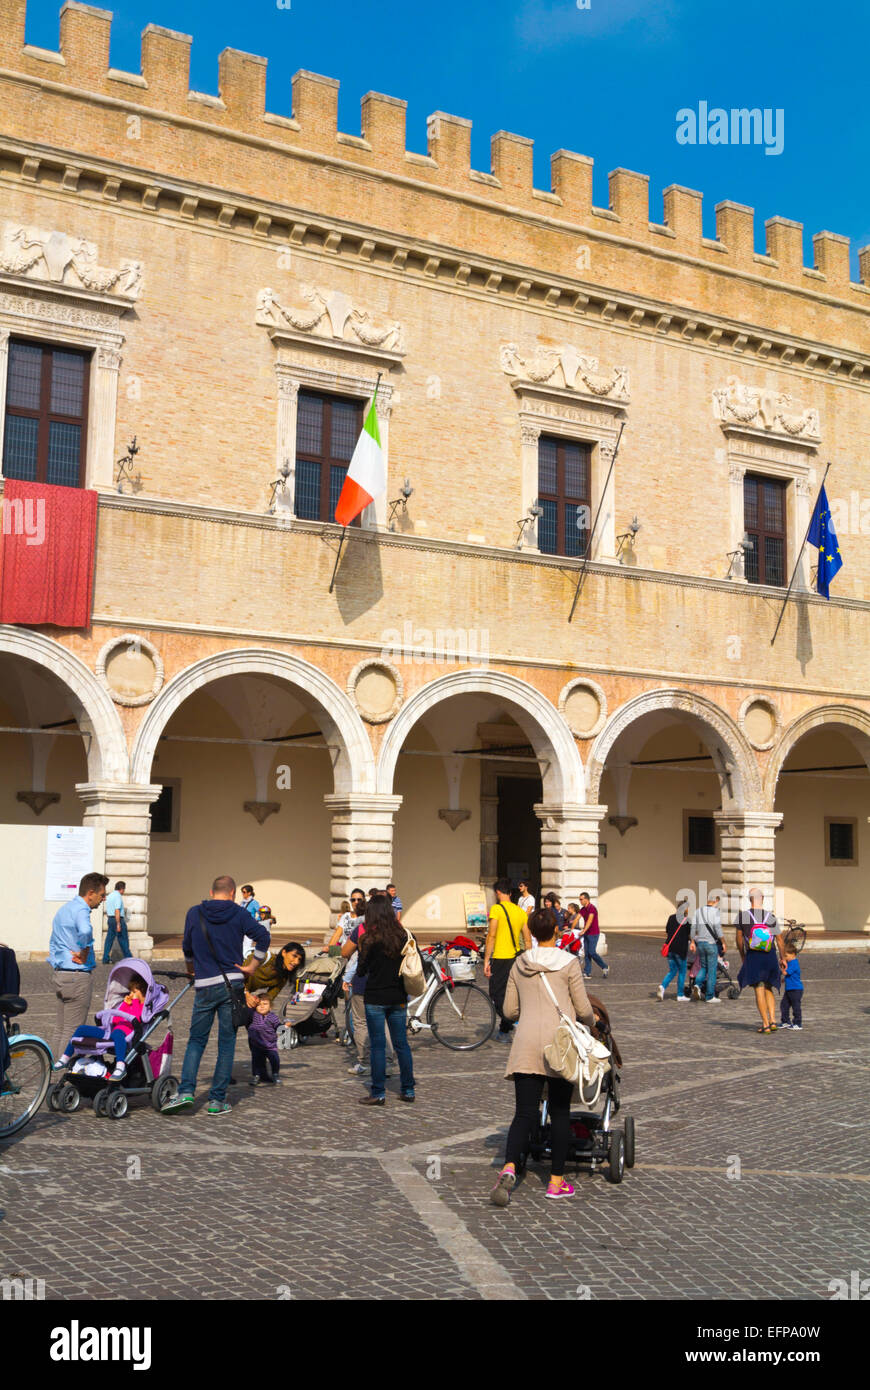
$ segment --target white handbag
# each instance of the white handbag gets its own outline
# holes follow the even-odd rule
[[[562,1010],[544,973],[540,977],[559,1015],[560,1021],[552,1041],[544,1050],[544,1057],[549,1066],[562,1077],[578,1087],[582,1102],[589,1107],[597,1102],[604,1078],[611,1066],[609,1050],[599,1041],[583,1023],[576,1019],[570,1019]]]
[[[408,996],[414,998],[421,996],[425,991],[426,985],[422,961],[415,939],[406,929],[407,934],[405,944],[403,948],[399,974]]]

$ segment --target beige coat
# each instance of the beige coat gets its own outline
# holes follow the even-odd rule
[[[569,1018],[577,1017],[590,1028],[594,1022],[594,1015],[585,989],[580,962],[576,957],[555,947],[538,946],[518,957],[509,975],[503,1009],[506,1019],[519,1020],[512,1044],[505,1075],[509,1077],[515,1073],[557,1076],[545,1061],[544,1050],[552,1040],[561,1019],[540,977],[544,973],[560,1007]]]

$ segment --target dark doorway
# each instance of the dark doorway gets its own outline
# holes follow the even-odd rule
[[[518,878],[527,877],[532,894],[539,898],[541,889],[541,827],[532,807],[543,799],[541,778],[499,776],[497,780],[498,794],[497,832],[498,836],[497,864],[499,877],[506,876],[512,878],[515,888]]]

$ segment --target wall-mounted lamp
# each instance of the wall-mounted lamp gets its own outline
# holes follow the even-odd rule
[[[627,531],[616,537],[617,543],[616,557],[622,564],[622,553],[625,548],[632,550],[637,534],[641,528],[641,525],[636,514],[632,519]]]
[[[517,522],[518,528],[518,534],[515,546],[517,550],[521,550],[525,537],[525,533],[528,527],[533,526],[544,514],[544,510],[537,501],[531,504],[526,515]]]
[[[272,482],[270,502],[267,512],[269,516],[289,512],[292,507],[292,500],[289,495],[287,486],[291,471],[289,462],[286,458],[279,471],[279,477]]]
[[[406,515],[408,501],[414,490],[410,483],[409,478],[405,477],[399,498],[389,502],[388,529],[394,533],[396,529],[396,520],[399,513]]]
[[[125,483],[129,483],[131,492],[135,494],[141,491],[143,485],[141,473],[132,474],[133,463],[139,451],[136,435],[128,446],[128,453],[116,463],[117,472],[116,479],[118,494],[124,494]]]
[[[739,561],[738,572],[738,576],[742,578],[742,573],[744,565],[746,553],[753,549],[753,543],[748,535],[745,531],[741,540],[733,551],[726,553],[729,560],[729,567],[726,575],[726,579],[731,578],[734,571],[735,564]]]

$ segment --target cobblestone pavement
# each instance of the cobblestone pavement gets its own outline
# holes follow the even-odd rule
[[[472,1054],[454,1054],[428,1038],[413,1042],[419,1100],[402,1107],[392,1080],[385,1109],[360,1109],[361,1082],[347,1074],[348,1055],[332,1041],[315,1040],[287,1056],[281,1088],[248,1088],[247,1043],[239,1041],[230,1116],[214,1120],[203,1113],[214,1050],[205,1053],[197,1111],[167,1119],[139,1100],[124,1121],[97,1120],[88,1108],[68,1116],[43,1111],[21,1135],[0,1146],[0,1276],[43,1278],[48,1298],[422,1299],[733,1298],[828,1299],[830,1280],[870,1277],[870,1168],[867,1149],[870,1006],[867,954],[805,954],[805,1031],[758,1037],[752,996],[717,1007],[657,1002],[653,990],[661,973],[657,942],[611,938],[611,976],[596,987],[608,1004],[624,1060],[622,1109],[637,1121],[637,1165],[621,1185],[581,1172],[574,1201],[546,1203],[544,1170],[533,1166],[504,1213],[486,1200],[512,1111],[512,1087],[503,1077],[507,1048],[493,1041]],[[22,971],[29,1030],[52,1037],[54,1006],[47,966],[26,963]],[[190,1015],[186,998],[175,1012],[178,1072]],[[101,998],[107,971],[99,969],[94,994]]]

